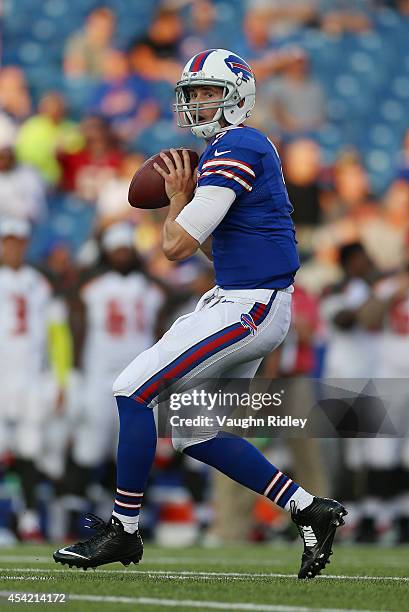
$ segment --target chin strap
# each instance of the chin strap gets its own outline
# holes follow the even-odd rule
[[[195,125],[191,127],[191,132],[197,137],[201,138],[210,139],[211,138],[224,129],[220,124],[220,120],[223,116],[222,108],[219,108],[214,115],[212,121],[202,125]]]
[[[224,129],[220,125],[219,121],[213,121],[213,122],[206,124],[202,126],[198,125],[191,128],[191,132],[198,138],[203,138],[207,139],[212,137]]]

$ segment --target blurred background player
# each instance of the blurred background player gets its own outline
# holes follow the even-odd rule
[[[112,391],[112,380],[136,353],[140,354],[156,340],[156,323],[159,310],[163,302],[163,293],[158,284],[147,276],[134,246],[134,232],[131,226],[125,223],[119,223],[110,226],[102,236],[102,260],[97,274],[79,288],[79,299],[72,307],[71,320],[76,322],[73,330],[76,349],[76,359],[81,366],[82,382],[71,435],[71,458],[62,487],[64,508],[80,513],[89,509],[87,496],[89,486],[98,480],[97,468],[101,469],[100,479],[109,490],[115,481],[115,459],[117,444],[118,421]],[[71,532],[75,534],[75,524],[70,526]]]
[[[392,438],[382,439],[373,438],[362,441],[360,455],[364,471],[365,491],[359,505],[360,519],[356,541],[373,543],[385,538],[391,530],[395,529],[394,538],[397,543],[409,543],[409,444],[407,438]],[[405,264],[376,283],[370,296],[360,314],[361,322],[370,328],[376,328],[380,330],[379,344],[382,357],[377,363],[375,378],[386,379],[399,379],[399,390],[391,397],[390,415],[395,426],[400,431],[409,431],[408,395],[405,382],[409,375],[409,256],[408,242],[404,250]]]
[[[339,283],[327,290],[321,302],[321,311],[330,339],[324,356],[323,369],[324,378],[335,381],[342,378],[343,384],[348,385],[348,379],[365,379],[375,377],[379,356],[379,326],[370,329],[361,322],[360,313],[372,294],[372,286],[379,276],[362,243],[355,242],[343,246],[339,252],[339,261],[343,271],[343,276]],[[362,440],[346,439],[339,441],[337,464],[343,463],[345,469],[341,471],[340,494],[343,499],[348,499],[351,511],[346,524],[357,527],[359,523],[359,512],[355,502],[364,491],[360,489],[362,478],[363,463],[361,455]]]
[[[25,220],[3,219],[0,224],[0,381],[0,454],[11,453],[15,458],[14,468],[20,479],[24,501],[18,513],[18,533],[22,539],[36,539],[41,537],[37,509],[36,488],[40,478],[36,463],[40,458],[43,449],[44,427],[48,416],[49,404],[44,385],[44,367],[46,362],[47,318],[51,297],[51,291],[45,278],[31,266],[25,263],[25,256],[30,233],[30,226]]]

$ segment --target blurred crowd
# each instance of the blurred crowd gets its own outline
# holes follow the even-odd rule
[[[176,127],[172,112],[173,88],[187,59],[202,49],[227,46],[253,65],[257,81],[257,106],[250,124],[263,130],[278,148],[294,213],[302,265],[297,277],[291,332],[281,350],[266,358],[259,375],[270,377],[387,378],[408,378],[409,358],[409,117],[378,126],[378,142],[393,136],[388,179],[380,184],[365,150],[355,139],[342,138],[329,150],[327,138],[340,124],[327,88],[305,41],[352,45],[378,37],[386,16],[409,35],[409,3],[405,0],[363,0],[356,2],[309,0],[233,2],[210,0],[168,0],[157,4],[146,32],[125,42],[118,40],[119,17],[114,0],[101,5],[96,1],[79,29],[60,41],[62,87],[52,90],[36,81],[23,63],[4,64],[0,71],[0,445],[2,478],[0,494],[0,544],[15,537],[34,540],[76,536],[81,529],[81,515],[89,509],[109,515],[115,475],[116,414],[110,386],[117,373],[137,354],[152,344],[178,316],[191,310],[200,296],[213,285],[212,269],[199,256],[178,264],[166,260],[159,246],[164,210],[146,211],[131,209],[126,198],[131,176],[150,154],[168,146],[187,146],[201,150],[202,143]],[[316,494],[338,495],[351,509],[346,537],[360,541],[409,541],[409,450],[406,440],[292,441],[263,448]],[[188,458],[175,455],[168,440],[161,439],[143,518],[145,531],[164,543],[192,543],[205,534],[209,542],[291,536],[281,514]],[[221,38],[221,24],[234,3],[240,17],[240,27]],[[240,494],[245,512],[232,524]],[[294,402],[307,390],[294,384]],[[409,429],[402,409],[402,431]],[[339,52],[334,61],[341,66],[344,58]]]

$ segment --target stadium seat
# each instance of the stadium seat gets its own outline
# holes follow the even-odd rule
[[[39,64],[43,61],[44,48],[39,44],[35,42],[27,41],[20,46],[19,53],[19,57],[20,61],[23,65],[28,64],[34,65]]]
[[[89,105],[90,96],[95,85],[94,80],[86,78],[76,79],[63,78],[63,91],[67,101],[68,106],[72,115],[75,119],[79,119],[84,115],[84,111]]]
[[[43,255],[45,247],[50,243],[50,239],[62,240],[68,244],[74,252],[77,252],[87,239],[91,233],[95,212],[93,206],[80,200],[72,195],[65,195],[60,193],[56,193],[49,197],[49,214],[47,219],[34,227],[29,248],[29,257],[30,261],[35,262],[39,261]]]
[[[393,80],[392,85],[392,92],[399,98],[406,100],[409,98],[409,82],[407,76],[402,75],[398,76]]]
[[[392,179],[394,174],[394,158],[388,153],[379,149],[373,149],[364,157],[365,164],[368,170],[370,179],[371,186],[375,193],[379,193],[385,190]]]
[[[74,8],[71,3],[67,0],[46,0],[40,4],[42,4],[42,10],[44,13],[46,15],[53,18],[61,18],[65,16],[68,12]]]
[[[336,89],[340,95],[346,98],[355,98],[360,90],[360,84],[358,78],[357,78],[350,74],[345,73],[338,76],[336,80]]]
[[[392,98],[383,101],[380,108],[381,114],[386,120],[399,124],[405,121],[405,114],[404,107],[402,103]]]
[[[142,152],[147,156],[153,155],[162,149],[166,149],[172,147],[185,147],[196,148],[198,143],[196,138],[191,134],[189,130],[181,130],[175,125],[173,121],[162,121],[157,122],[154,126],[148,128],[142,132],[132,144],[132,149]]]
[[[386,124],[375,124],[369,132],[369,138],[372,143],[377,146],[387,148],[391,146],[396,148],[397,142],[396,134],[393,129]]]
[[[34,38],[39,41],[48,41],[55,38],[56,32],[58,28],[55,22],[51,19],[39,19],[33,22],[31,31]]]
[[[95,214],[94,208],[91,204],[85,203],[71,195],[69,195],[62,199],[62,205],[60,210],[53,213],[50,217],[50,224],[53,235],[63,238],[69,242],[74,250],[78,250],[88,237],[92,228],[92,224]]]

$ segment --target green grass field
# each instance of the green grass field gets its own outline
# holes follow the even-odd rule
[[[46,546],[22,546],[0,550],[0,609],[24,609],[35,606],[36,610],[54,608],[73,611],[106,612],[133,610],[155,612],[171,608],[183,611],[204,610],[243,610],[261,612],[367,610],[409,610],[409,547],[388,548],[337,546],[331,563],[323,576],[309,582],[296,580],[295,574],[298,570],[300,546],[261,546],[251,545],[238,547],[168,549],[146,546],[143,564],[126,568],[117,563],[94,571],[69,570],[51,560],[52,547]],[[12,604],[8,602],[8,592],[29,593],[66,593],[69,601],[64,604]]]

